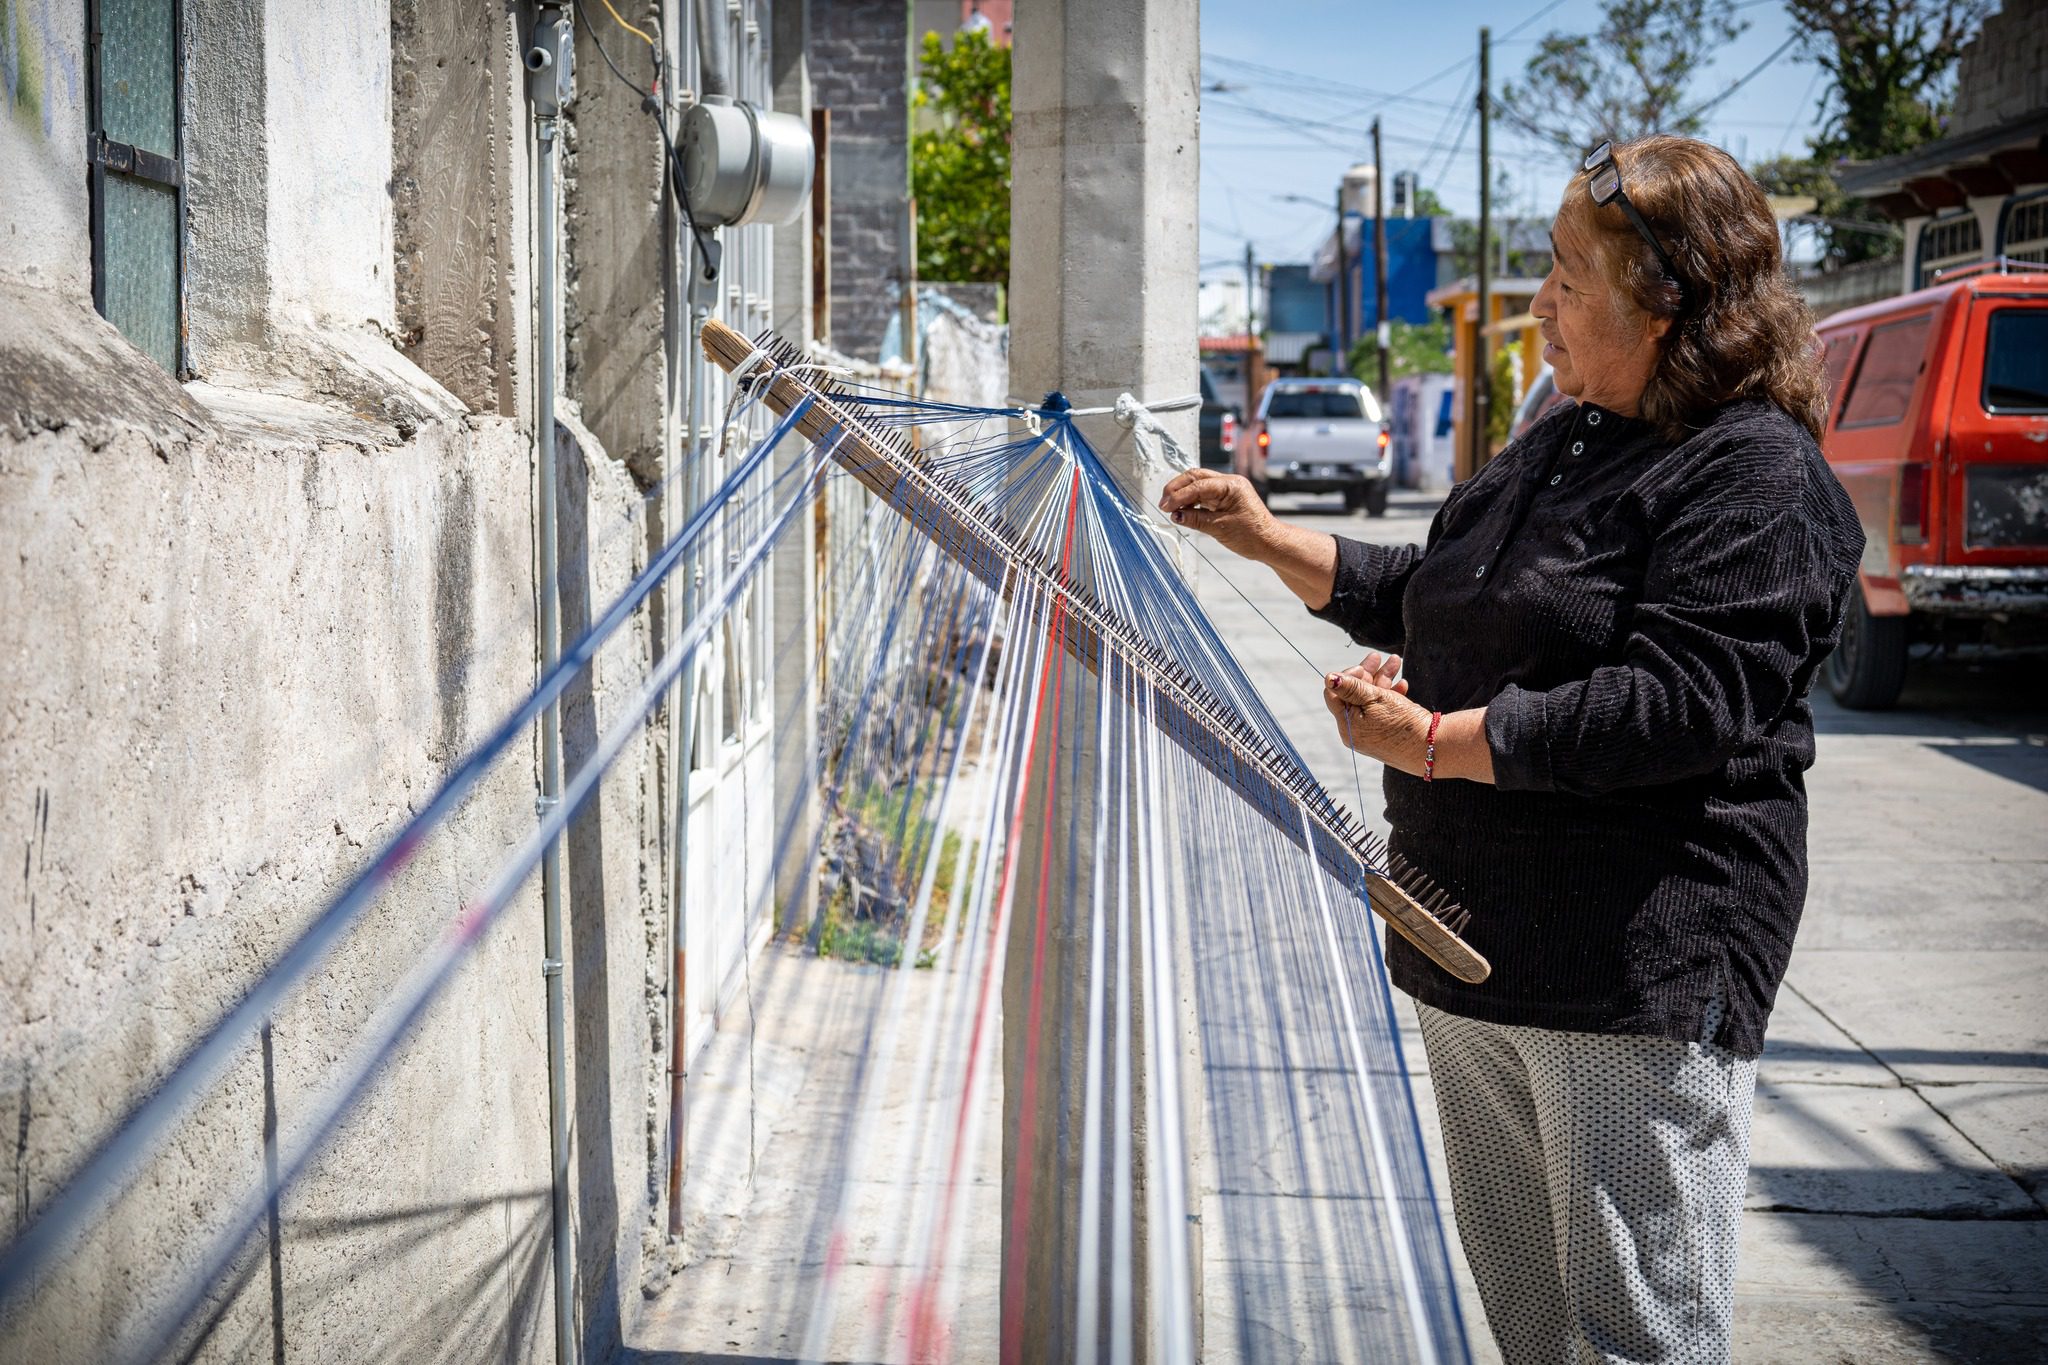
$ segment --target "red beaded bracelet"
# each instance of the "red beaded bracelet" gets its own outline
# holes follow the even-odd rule
[[[1436,734],[1442,718],[1442,712],[1432,711],[1426,738],[1426,746],[1423,779],[1426,782],[1433,780],[1434,754]]]

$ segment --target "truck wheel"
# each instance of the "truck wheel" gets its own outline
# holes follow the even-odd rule
[[[1389,492],[1386,482],[1378,481],[1366,486],[1363,496],[1363,506],[1370,517],[1383,517],[1388,510]]]
[[[1825,664],[1825,678],[1829,691],[1842,706],[1859,710],[1883,710],[1894,705],[1902,689],[1905,676],[1908,638],[1907,616],[1873,617],[1858,592],[1845,618],[1842,638]]]

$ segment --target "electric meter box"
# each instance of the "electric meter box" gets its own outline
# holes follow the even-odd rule
[[[795,116],[713,98],[690,107],[684,115],[681,132],[688,204],[699,225],[706,227],[733,226],[749,223],[785,224],[794,221],[807,201],[815,156],[808,126]]]

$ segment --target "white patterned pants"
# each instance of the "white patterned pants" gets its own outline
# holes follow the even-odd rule
[[[1596,1362],[1722,1365],[1729,1361],[1738,1229],[1747,1173],[1756,1063],[1713,1044],[1561,1031],[1481,1022],[1417,1005],[1441,1122],[1457,1228],[1491,1329],[1507,1365],[1592,1365]]]

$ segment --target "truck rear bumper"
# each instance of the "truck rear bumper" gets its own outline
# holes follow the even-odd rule
[[[1339,492],[1387,480],[1388,471],[1376,464],[1337,464],[1318,462],[1288,462],[1284,464],[1269,459],[1267,467],[1268,486],[1273,491],[1310,493],[1317,492]]]
[[[1901,589],[1912,611],[1938,615],[1975,616],[2048,613],[2048,566],[2023,566],[2009,567],[1914,565],[1905,567],[1900,579]]]

